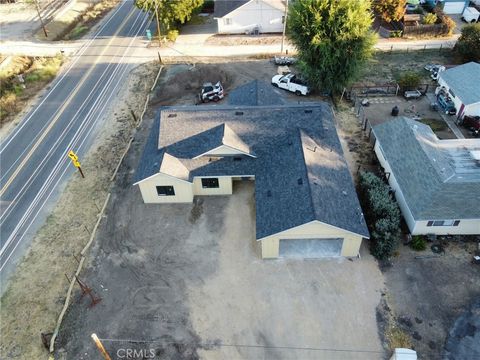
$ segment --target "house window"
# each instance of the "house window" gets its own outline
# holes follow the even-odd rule
[[[218,178],[203,178],[201,179],[202,183],[202,188],[219,188],[219,182]]]
[[[455,93],[451,90],[453,89],[449,89],[449,92],[452,97],[455,98]]]
[[[175,196],[174,186],[156,186],[156,188],[158,196]]]
[[[230,18],[224,18],[223,21],[224,21],[224,25],[231,25],[232,23],[232,19]]]
[[[427,227],[434,226],[458,226],[460,222],[460,220],[444,220],[440,221],[428,221],[427,223]]]

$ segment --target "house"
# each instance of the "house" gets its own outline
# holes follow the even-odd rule
[[[215,3],[214,17],[217,21],[218,29],[218,33],[223,34],[267,33],[278,33],[283,31],[284,26],[283,22],[285,13],[285,8],[286,4],[285,0],[236,0],[228,1],[216,0]]]
[[[160,110],[148,140],[138,169],[136,182],[145,203],[191,203],[196,195],[231,195],[236,181],[255,181],[256,238],[261,244],[262,258],[293,257],[312,258],[338,256],[354,257],[358,255],[362,239],[370,237],[334,124],[332,112],[328,104],[321,102],[285,104],[271,86],[255,80],[231,92],[229,96],[230,103],[222,105],[166,107]]]
[[[439,140],[429,126],[408,118],[398,118],[373,127],[375,142],[374,150],[379,161],[384,170],[411,234],[461,235],[480,234],[480,139],[465,139]]]
[[[444,89],[450,96],[455,105],[457,112],[457,117],[462,119],[464,115],[476,116],[480,116],[480,64],[475,62],[470,62],[465,64],[457,66],[440,73],[438,81],[439,87],[437,90]]]
[[[467,7],[469,3],[469,0],[426,0],[426,4],[427,3],[433,7],[434,6],[438,5],[443,6],[443,10],[445,14],[462,14],[465,7]],[[417,0],[408,0],[407,3],[412,3],[412,2],[417,4],[420,2]]]

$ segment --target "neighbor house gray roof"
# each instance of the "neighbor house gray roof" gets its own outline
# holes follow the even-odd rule
[[[433,132],[430,127],[408,118],[398,118],[373,127],[374,135],[380,146],[381,150],[393,173],[408,206],[415,220],[434,220],[473,219],[480,218],[480,161],[475,159],[475,151],[480,150],[480,139],[467,139],[439,140]]]
[[[159,172],[158,162],[162,160],[162,153],[167,153],[181,162],[189,172],[189,181],[202,176],[255,176],[256,223],[258,239],[316,220],[367,237],[369,236],[351,176],[336,132],[330,107],[326,103],[311,102],[302,104],[251,106],[239,106],[225,105],[174,107],[162,108],[144,152],[137,174],[137,182]],[[198,157],[205,149],[215,147],[223,127],[231,131],[255,156]],[[153,146],[150,141],[160,134],[160,148]],[[214,138],[210,142],[208,136]]]
[[[239,7],[249,2],[251,0],[215,0],[214,7],[214,17],[216,17],[220,18],[228,14]]]
[[[444,80],[453,91],[461,100],[463,104],[468,105],[480,102],[480,64],[474,62],[470,62],[465,64],[457,66],[440,73],[440,77]]]

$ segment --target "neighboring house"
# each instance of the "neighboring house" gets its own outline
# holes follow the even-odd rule
[[[439,86],[445,88],[455,105],[458,118],[463,118],[464,115],[476,116],[480,115],[480,64],[474,62],[470,62],[465,64],[457,66],[440,73],[438,81]]]
[[[275,33],[282,32],[284,27],[283,23],[285,8],[285,0],[234,0],[230,1],[218,0],[215,3],[214,17],[217,21],[218,27],[218,33],[223,34],[265,33]]]
[[[136,185],[138,185],[145,203],[191,203],[196,195],[228,195],[232,193],[235,181],[255,181],[256,238],[261,244],[262,258],[293,257],[312,258],[338,256],[354,257],[358,255],[362,239],[369,235],[351,176],[336,131],[331,110],[328,104],[317,102],[298,104],[283,104],[271,86],[256,80],[231,92],[229,96],[230,105],[165,107],[160,110],[146,145],[137,173]]]
[[[480,234],[480,139],[465,139],[439,140],[429,126],[423,124],[408,118],[398,118],[373,127],[375,142],[374,150],[380,163],[384,170],[410,231],[414,235],[420,234],[453,235]]]

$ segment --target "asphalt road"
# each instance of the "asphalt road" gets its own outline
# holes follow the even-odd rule
[[[67,155],[68,151],[72,149],[82,158],[95,138],[95,134],[102,125],[102,115],[119,90],[130,69],[136,61],[132,60],[150,22],[146,14],[135,9],[132,1],[123,1],[108,16],[63,69],[48,91],[0,145],[0,162],[1,166],[0,181],[0,278],[3,285],[13,272],[18,261],[28,248],[33,236],[47,216],[69,176],[76,171]]]

